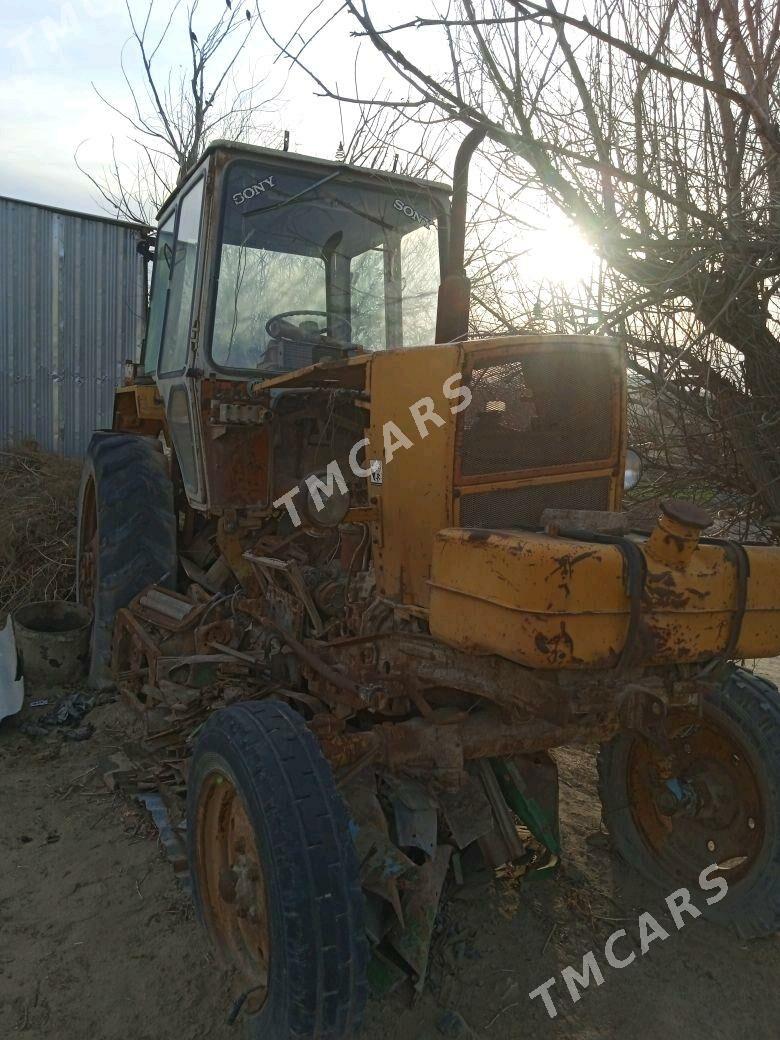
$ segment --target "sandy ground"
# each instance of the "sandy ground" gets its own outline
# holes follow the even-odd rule
[[[744,943],[717,926],[695,919],[678,933],[664,911],[663,894],[644,885],[613,857],[600,837],[593,757],[584,750],[559,752],[565,861],[558,878],[498,884],[449,901],[444,908],[430,985],[414,1005],[405,990],[368,1006],[365,1040],[399,1036],[409,1040],[434,1040],[442,1008],[454,1009],[481,1038],[513,1040],[532,1035],[543,1040],[622,1038],[648,1040],[776,1037],[780,1018],[780,938]],[[217,966],[146,817],[106,790],[94,765],[124,742],[128,724],[120,705],[107,705],[90,714],[97,731],[87,743],[66,743],[58,736],[30,739],[8,719],[0,728],[0,1038],[56,1037],[60,1040],[181,1040],[238,1038],[242,1030],[225,1024],[230,982]],[[569,1002],[560,978],[553,992],[561,1012],[551,1021],[539,1000],[530,1001],[527,993],[569,964],[577,965],[592,948],[604,970],[604,985],[590,987],[576,1005]],[[636,938],[638,914],[649,909],[673,934],[623,970],[607,968],[603,954],[604,939],[619,926]]]

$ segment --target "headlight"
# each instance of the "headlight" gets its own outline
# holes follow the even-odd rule
[[[346,485],[340,486],[336,481],[324,474],[313,475],[303,484],[305,513],[310,522],[317,527],[330,528],[339,526],[350,507],[351,497]]]
[[[624,483],[624,491],[630,491],[636,487],[642,477],[643,467],[643,463],[641,458],[637,452],[629,448],[626,452],[625,460]]]

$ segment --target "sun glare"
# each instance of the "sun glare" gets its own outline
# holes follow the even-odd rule
[[[545,227],[528,233],[524,237],[525,256],[524,260],[529,276],[535,280],[551,282],[564,286],[571,286],[589,278],[597,259],[595,251],[575,226],[559,217],[552,217]]]

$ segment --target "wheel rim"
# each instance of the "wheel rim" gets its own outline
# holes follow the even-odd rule
[[[196,815],[196,861],[205,923],[224,959],[239,972],[246,989],[252,990],[247,999],[247,1008],[251,1013],[259,1010],[267,996],[270,958],[270,934],[266,887],[255,835],[243,802],[233,782],[225,773],[214,771],[205,780],[200,791]]]
[[[744,878],[756,865],[765,842],[764,798],[753,760],[729,721],[706,705],[703,716],[687,711],[674,712],[666,726],[676,768],[669,777],[668,758],[659,746],[640,736],[634,740],[629,751],[627,766],[627,791],[630,810],[636,826],[649,851],[664,870],[681,879],[694,881],[704,868],[716,862],[731,886]]]
[[[78,601],[89,609],[94,609],[95,593],[97,579],[98,537],[96,500],[94,480],[90,479],[85,488],[81,516],[81,528],[79,534],[78,587]]]

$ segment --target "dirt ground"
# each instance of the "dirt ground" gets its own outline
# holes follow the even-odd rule
[[[643,884],[613,857],[600,835],[593,755],[582,750],[559,751],[565,860],[558,877],[465,890],[444,906],[430,984],[415,1005],[405,990],[369,1005],[364,1040],[398,1036],[410,1040],[434,1040],[443,1007],[457,1011],[476,1034],[492,1040],[631,1037],[635,1040],[688,1040],[777,1036],[780,1013],[780,938],[744,943],[722,929],[698,918],[677,933],[664,909],[663,894]],[[126,740],[128,720],[120,704],[109,704],[90,713],[97,730],[89,741],[70,744],[57,735],[33,738],[20,733],[13,719],[0,726],[0,1038],[57,1036],[58,1040],[189,1040],[239,1038],[243,1030],[226,1025],[230,980],[218,969],[147,817],[107,790],[93,766]],[[560,1010],[554,1021],[527,993],[593,948],[604,971],[604,984],[591,987],[572,1005],[560,978],[553,992]],[[603,954],[604,939],[617,928],[625,927],[636,943],[638,914],[649,909],[673,934],[623,970],[608,969]],[[772,663],[773,678],[780,679],[780,667]]]

